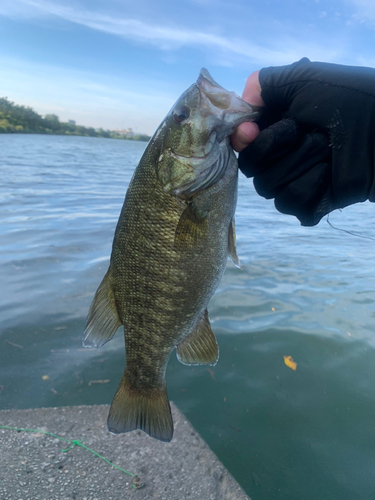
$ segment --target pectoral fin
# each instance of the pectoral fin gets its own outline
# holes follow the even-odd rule
[[[175,245],[176,249],[190,248],[195,246],[198,244],[199,240],[205,237],[207,233],[207,219],[208,211],[197,206],[194,201],[188,204],[181,216],[176,229],[175,236]]]
[[[212,331],[207,310],[205,310],[195,329],[177,346],[177,357],[180,362],[187,365],[194,365],[207,364],[214,365],[217,363],[219,356],[219,350],[215,335]]]
[[[237,254],[236,243],[235,222],[233,217],[229,226],[228,237],[228,253],[229,255],[236,267],[240,268],[240,261]]]
[[[109,268],[97,290],[91,304],[86,323],[86,327],[83,336],[82,345],[85,347],[100,347],[110,340],[111,340],[120,326],[121,322],[118,313],[114,295],[111,284],[111,270]]]

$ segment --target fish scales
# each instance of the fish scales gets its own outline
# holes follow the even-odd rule
[[[166,390],[165,373],[170,354],[176,346],[178,359],[185,364],[215,364],[218,358],[218,347],[209,323],[207,305],[218,285],[225,269],[228,253],[238,265],[235,245],[234,218],[237,196],[237,160],[231,149],[228,136],[238,124],[246,120],[253,120],[258,114],[255,109],[214,82],[206,70],[202,70],[197,82],[182,95],[150,141],[129,185],[115,233],[109,269],[97,291],[89,312],[83,343],[87,347],[102,345],[113,337],[120,325],[124,326],[126,353],[126,365],[122,379],[111,406],[108,422],[109,429],[116,433],[140,428],[152,436],[163,441],[170,441],[173,434],[173,424]]]
[[[186,202],[178,202],[172,197],[164,192],[157,180],[153,166],[158,155],[157,149],[151,157],[146,155],[129,189],[123,212],[126,216],[120,218],[116,237],[117,243],[112,259],[114,272],[115,290],[120,318],[124,326],[125,332],[128,368],[139,364],[139,358],[143,357],[142,372],[149,373],[150,377],[137,377],[136,384],[145,388],[148,383],[154,386],[155,368],[146,369],[149,363],[153,367],[157,358],[164,370],[170,354],[170,345],[171,341],[176,345],[193,327],[198,315],[197,304],[205,294],[208,300],[221,277],[227,257],[227,242],[222,233],[224,227],[226,232],[234,211],[236,193],[237,167],[235,163],[224,179],[210,190],[219,192],[208,193],[211,199],[210,222],[210,233],[201,238],[197,246],[188,245],[184,252],[176,251],[174,243],[176,228],[183,212],[186,208]],[[138,238],[142,234],[153,241],[152,252],[144,243],[144,237]],[[206,252],[207,244],[215,248],[216,257],[212,260],[210,252]],[[158,215],[156,225],[147,217],[150,211]],[[230,203],[226,203],[220,188],[222,183]],[[143,212],[140,208],[145,204],[149,209]],[[225,189],[229,181],[232,185],[230,189]],[[127,296],[127,290],[132,290],[131,296]],[[155,194],[150,201],[150,191]],[[134,368],[134,372],[139,373],[139,369]]]

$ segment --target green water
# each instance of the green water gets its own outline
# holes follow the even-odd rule
[[[220,361],[215,367],[185,367],[172,354],[167,373],[168,395],[181,409],[253,500],[346,500],[375,498],[375,437],[373,421],[375,416],[375,303],[374,242],[331,229],[324,221],[316,228],[301,228],[295,219],[277,213],[272,204],[255,195],[250,181],[241,176],[236,220],[238,252],[242,262],[242,270],[237,270],[229,261],[226,273],[209,307],[212,325],[220,346]],[[95,290],[107,268],[113,234],[128,182],[144,148],[144,144],[92,138],[0,135],[0,159],[3,176],[0,188],[0,270],[2,281],[0,293],[0,409],[110,403],[121,377],[124,365],[124,342],[120,331],[113,341],[96,351],[81,348],[81,337],[88,308]],[[330,221],[340,227],[374,237],[374,206],[362,204],[331,215]],[[297,371],[285,366],[283,356],[289,355],[297,362]]]

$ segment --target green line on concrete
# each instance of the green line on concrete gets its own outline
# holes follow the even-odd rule
[[[138,489],[144,485],[140,481],[139,477],[134,474],[123,469],[114,464],[107,459],[88,447],[78,440],[73,440],[56,435],[52,433],[36,429],[29,429],[19,428],[7,426],[0,426],[0,429],[4,429],[13,430],[20,432],[32,432],[44,434],[58,439],[64,441],[71,443],[71,446],[66,449],[62,449],[62,452],[67,452],[75,446],[79,446],[87,450],[93,454],[100,458],[113,467],[133,477],[133,482],[132,484],[133,488]]]

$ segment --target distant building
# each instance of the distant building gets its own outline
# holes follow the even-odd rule
[[[132,128],[127,128],[129,129],[115,130],[113,131],[121,135],[123,135],[128,137],[132,137],[134,136],[134,132],[133,132]]]
[[[68,120],[68,123],[74,125],[75,126],[76,125],[76,121],[74,120]]]

